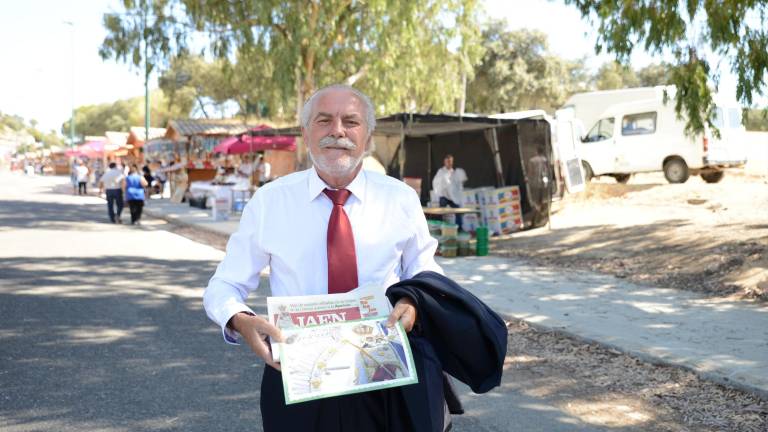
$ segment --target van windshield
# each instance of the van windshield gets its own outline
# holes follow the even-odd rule
[[[614,126],[614,118],[612,117],[610,118],[602,119],[596,123],[583,140],[583,142],[595,142],[600,141],[611,138],[613,134]]]
[[[722,108],[718,107],[716,107],[712,121],[712,124],[718,129],[723,129],[724,127],[724,114]]]
[[[742,112],[740,108],[728,108],[728,120],[729,128],[733,129],[737,129],[741,128],[742,124]]]

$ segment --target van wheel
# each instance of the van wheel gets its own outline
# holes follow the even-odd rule
[[[722,171],[710,171],[706,172],[702,172],[700,175],[703,180],[708,183],[717,183],[721,181],[724,176],[724,172]]]
[[[685,183],[689,177],[689,171],[686,162],[679,158],[673,158],[666,162],[663,167],[664,175],[669,183]]]
[[[614,174],[613,176],[619,184],[627,184],[631,176],[631,174]]]
[[[585,182],[589,182],[594,178],[594,174],[590,166],[587,162],[583,161],[582,160],[582,165]]]

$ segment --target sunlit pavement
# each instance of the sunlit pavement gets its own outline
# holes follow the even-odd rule
[[[165,231],[165,222],[148,218],[141,227],[108,224],[104,199],[61,194],[68,179],[0,174],[0,339],[0,428],[4,431],[84,431],[172,430],[195,431],[260,430],[259,387],[261,363],[243,349],[224,345],[218,329],[203,314],[200,297],[204,286],[224,253]],[[623,335],[644,329],[652,333],[638,333],[654,351],[647,356],[667,356],[670,362],[680,341],[668,335],[689,339],[681,346],[688,360],[709,368],[713,374],[723,373],[718,364],[732,366],[733,380],[749,378],[752,369],[765,369],[768,321],[766,308],[737,309],[729,303],[711,304],[686,293],[685,302],[680,304],[677,292],[619,285],[615,279],[583,273],[561,274],[498,258],[441,260],[446,272],[504,314],[564,330],[643,354],[641,347],[630,346]],[[479,397],[460,386],[467,413],[454,419],[456,431],[585,431],[610,429],[593,427],[565,413],[546,400],[524,395],[505,386]],[[731,334],[733,322],[725,325],[724,316],[750,321],[751,333],[742,333],[735,346],[720,347],[713,338],[714,333]],[[610,321],[617,311],[636,311],[622,323]],[[697,351],[703,345],[713,346],[709,358]],[[264,311],[260,296],[252,301],[257,310]]]
[[[152,227],[152,220],[141,227],[107,224],[106,207],[102,199],[51,193],[55,179],[0,175],[0,365],[0,431],[111,431],[172,430],[195,431],[260,430],[259,395],[260,364],[241,350],[224,345],[218,329],[205,317],[201,307],[201,293],[223,252]]]

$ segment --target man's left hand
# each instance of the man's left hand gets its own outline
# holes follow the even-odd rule
[[[387,324],[388,328],[394,326],[397,321],[401,323],[406,332],[410,332],[415,324],[417,317],[417,310],[413,301],[407,297],[403,297],[396,303],[388,319]]]

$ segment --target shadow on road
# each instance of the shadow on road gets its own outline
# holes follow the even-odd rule
[[[0,281],[0,423],[14,431],[163,430],[206,431],[241,430],[245,424],[251,430],[260,430],[258,399],[262,363],[242,347],[227,346],[223,341],[219,329],[207,319],[201,305],[202,290],[215,268],[214,263],[205,261],[143,259],[135,257],[111,257],[107,258],[25,258],[3,259]],[[265,313],[264,302],[254,304],[257,313]]]
[[[0,231],[7,231],[17,229],[46,229],[88,231],[99,231],[104,226],[108,226],[108,220],[106,204],[87,204],[83,203],[78,205],[49,202],[43,203],[31,201],[3,200],[0,206]],[[128,215],[127,205],[123,213],[123,219]]]

